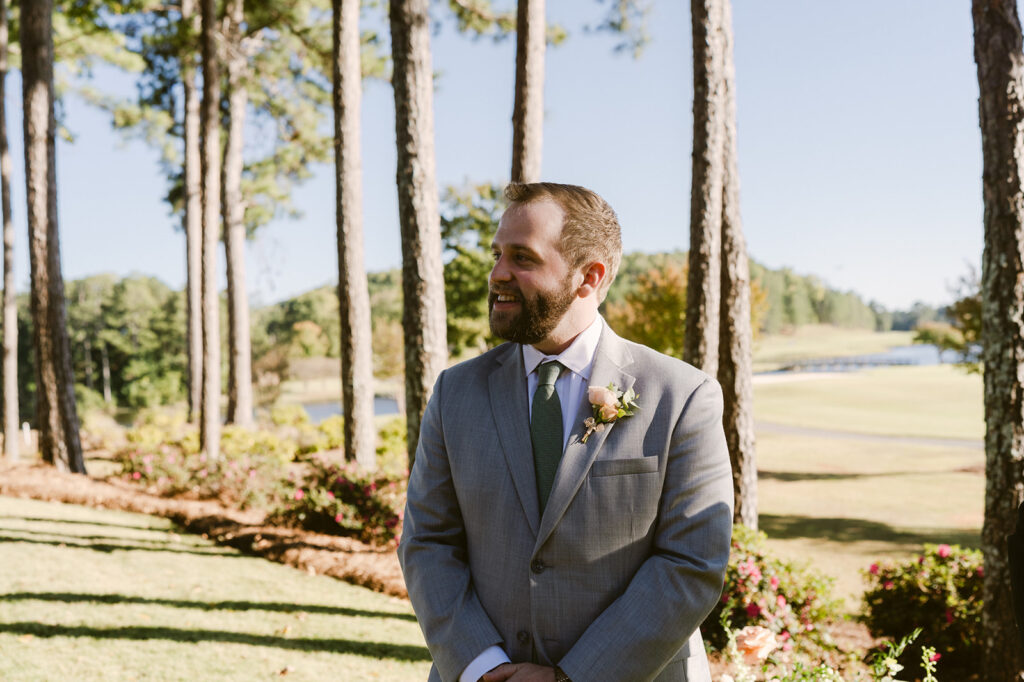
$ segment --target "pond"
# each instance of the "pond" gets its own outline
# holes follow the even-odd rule
[[[314,424],[318,424],[329,417],[342,414],[342,409],[340,401],[323,401],[303,403],[303,406]],[[399,413],[398,404],[394,398],[387,396],[374,396],[374,412],[375,416],[390,415],[395,415]]]

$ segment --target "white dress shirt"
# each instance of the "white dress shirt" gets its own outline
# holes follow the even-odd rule
[[[532,346],[526,345],[522,346],[525,376],[527,383],[528,413],[539,382],[537,369],[540,364],[551,361],[558,361],[565,367],[554,384],[561,405],[563,429],[563,453],[582,402],[587,398],[589,382],[597,346],[605,323],[599,314],[592,323],[574,339],[568,348],[558,355],[545,355]],[[459,677],[459,682],[476,682],[488,671],[511,660],[501,647],[494,645],[485,650],[471,662]]]

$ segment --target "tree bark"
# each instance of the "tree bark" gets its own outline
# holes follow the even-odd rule
[[[1015,0],[973,0],[974,43],[980,94],[979,107],[983,149],[983,184],[985,243],[982,261],[982,334],[986,431],[986,489],[982,544],[985,568],[982,621],[984,633],[982,679],[992,682],[1016,679],[1024,663],[1013,617],[1007,549],[1007,537],[1014,529],[1017,507],[1024,498],[1024,306],[1024,190],[1021,172],[1024,156],[1024,60],[1021,29]]]
[[[253,400],[249,305],[246,286],[244,205],[241,187],[243,156],[244,125],[247,102],[247,92],[242,81],[246,66],[246,56],[243,50],[241,30],[244,17],[244,0],[230,0],[228,5],[227,76],[229,94],[227,143],[225,148],[223,173],[224,183],[224,201],[223,210],[228,292],[229,338],[229,372],[227,421],[247,428],[253,424]]]
[[[723,106],[721,119],[723,136],[723,185],[721,231],[721,299],[718,378],[723,390],[724,406],[723,423],[732,465],[735,498],[734,521],[755,530],[758,526],[757,472],[753,410],[752,367],[752,342],[749,265],[740,212],[736,135],[736,110],[731,1],[722,0],[723,76]]]
[[[106,342],[100,343],[101,361],[101,368],[103,395],[104,401],[108,406],[113,404],[111,385],[111,378],[109,358]]]
[[[199,423],[202,399],[203,355],[202,325],[202,225],[200,138],[200,102],[195,80],[196,72],[194,54],[190,48],[185,48],[181,55],[181,73],[184,95],[183,133],[184,139],[184,208],[183,225],[186,239],[187,279],[187,342],[189,419],[191,423]],[[199,15],[195,13],[195,0],[181,0],[182,28],[191,35],[199,31]]]
[[[85,474],[74,393],[60,257],[56,194],[52,19],[52,0],[32,0],[21,4],[21,31],[26,191],[31,273],[31,303],[33,323],[33,339],[37,362],[37,415],[39,434],[39,449],[44,460],[62,470]]]
[[[722,114],[723,62],[721,26],[721,0],[691,0],[694,89],[690,240],[684,360],[714,376],[717,372],[719,338],[721,222],[722,218],[723,146],[724,129],[720,119]]]
[[[529,183],[540,181],[543,135],[543,99],[546,38],[545,0],[519,0],[517,14],[517,41],[515,91],[513,119],[512,181]]]
[[[92,330],[87,330],[83,338],[84,369],[86,386],[90,391],[94,390],[94,383],[92,361],[92,351],[91,336]]]
[[[18,342],[16,293],[14,277],[14,242],[15,236],[12,218],[10,181],[12,169],[7,133],[5,105],[9,39],[7,0],[0,0],[0,203],[2,207],[3,235],[3,348],[2,356],[3,390],[2,398],[4,454],[13,461],[19,457],[19,409],[17,351]]]
[[[410,470],[413,465],[421,420],[434,382],[447,360],[446,324],[438,199],[433,133],[432,91],[433,87],[429,34],[428,0],[392,0],[389,11],[392,40],[393,84],[396,112],[397,164],[397,182],[403,253],[403,326],[405,338],[405,383],[409,462]]]
[[[216,29],[216,0],[202,0],[202,52],[203,96],[201,106],[202,162],[202,303],[203,387],[201,403],[200,448],[212,459],[219,458],[220,424],[220,391],[221,387],[219,309],[216,272],[216,253],[219,242],[220,160],[219,108],[221,95]]]
[[[359,18],[360,0],[333,0],[333,88],[337,239],[339,274],[338,290],[341,332],[341,371],[344,424],[345,457],[371,469],[376,467],[371,316],[368,284],[363,261],[363,226],[360,127],[361,85]]]

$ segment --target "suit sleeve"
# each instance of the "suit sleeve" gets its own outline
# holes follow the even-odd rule
[[[482,607],[473,588],[468,563],[465,528],[455,489],[445,444],[442,412],[444,372],[437,382],[424,414],[414,463],[410,477],[402,534],[398,553],[410,598],[435,665],[444,681],[454,681],[476,657],[491,646],[504,644],[502,638]]]
[[[572,680],[651,680],[666,666],[710,612],[721,593],[730,547],[732,523],[733,493],[730,461],[722,424],[723,404],[721,387],[709,378],[694,391],[673,428],[659,508],[652,555],[642,564],[622,595],[610,604],[588,628],[558,664]]]

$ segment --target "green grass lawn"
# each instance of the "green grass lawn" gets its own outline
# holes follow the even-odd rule
[[[758,420],[780,424],[859,433],[961,439],[981,439],[984,435],[982,379],[979,375],[970,375],[950,365],[935,366],[899,366],[816,376],[812,374],[798,375],[791,381],[771,377],[755,380],[755,415]]]
[[[820,435],[774,432],[762,427],[757,436],[760,526],[769,535],[769,545],[780,555],[807,562],[837,579],[837,590],[851,610],[857,610],[863,586],[861,571],[880,558],[901,559],[914,555],[923,543],[957,543],[978,548],[983,515],[984,485],[984,450],[976,448],[875,438],[843,438]],[[913,435],[928,438],[982,438],[981,379],[950,367],[896,367],[825,377],[755,384],[755,412],[757,420],[852,433]]]
[[[169,521],[147,516],[0,496],[0,680],[253,680],[286,677],[298,680],[425,680],[430,658],[408,602],[225,549],[204,539],[175,532]]]

